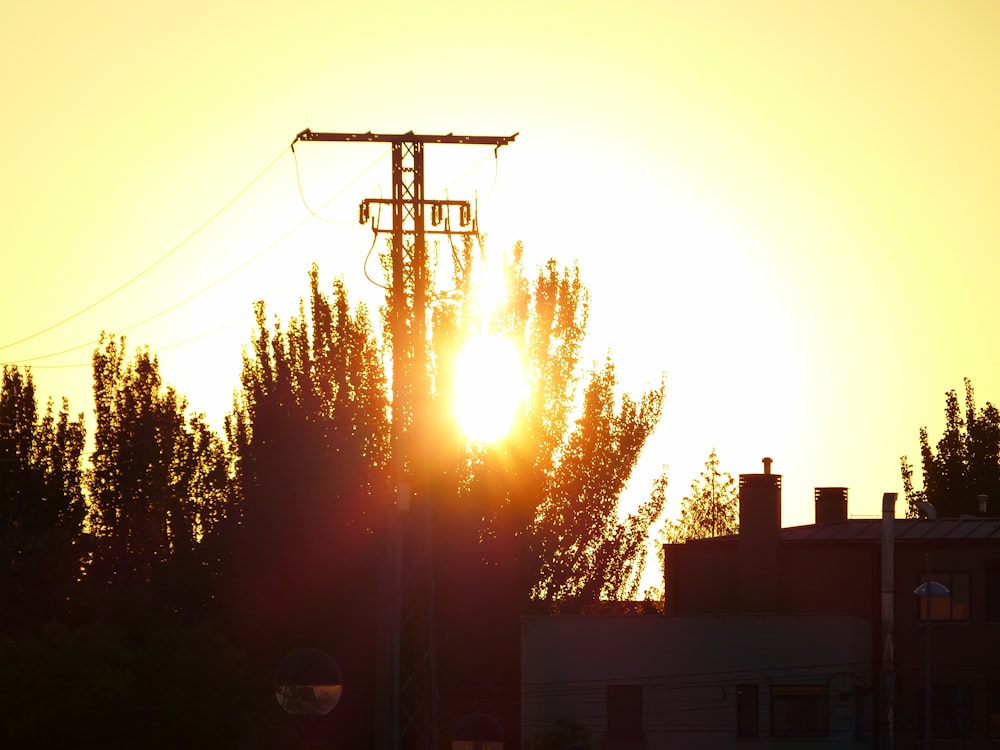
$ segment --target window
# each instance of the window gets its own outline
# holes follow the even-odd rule
[[[756,739],[759,735],[759,703],[758,686],[754,684],[743,684],[737,686],[737,734],[738,738]]]
[[[971,736],[972,694],[969,687],[964,685],[936,685],[932,689],[931,725],[932,729],[932,738],[959,738]],[[925,707],[924,691],[921,689],[921,714],[919,736],[923,739],[923,714]],[[991,731],[993,718],[991,713]]]
[[[1000,738],[1000,682],[992,681],[987,684],[988,736],[995,739]]]
[[[949,595],[939,596],[918,596],[919,604],[919,620],[927,620],[927,603],[930,599],[930,612],[932,621],[970,621],[970,603],[971,577],[969,572],[940,572],[932,571],[931,579],[944,585],[949,591]],[[925,583],[927,579],[926,573],[920,573],[920,582]]]
[[[986,587],[987,599],[986,603],[987,615],[987,622],[996,623],[1000,622],[1000,562],[991,562],[986,564]]]
[[[637,740],[642,738],[643,730],[643,689],[641,685],[608,685],[606,692],[606,702],[607,720],[606,729],[608,738],[615,740]]]
[[[828,735],[828,727],[827,695],[823,685],[776,685],[771,687],[771,735],[775,737],[819,737]]]

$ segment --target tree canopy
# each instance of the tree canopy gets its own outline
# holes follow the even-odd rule
[[[32,375],[5,366],[0,387],[0,598],[18,605],[6,609],[4,627],[15,633],[64,612],[85,555],[83,525],[86,510],[82,482],[82,456],[85,438],[82,414],[72,419],[65,399],[57,415],[50,399],[43,414],[39,415]]]
[[[932,447],[927,426],[919,429],[923,486],[916,489],[913,482],[913,467],[905,454],[901,459],[901,471],[909,517],[920,515],[919,503],[930,503],[939,516],[953,516],[978,513],[977,497],[984,494],[995,502],[1000,501],[1000,410],[990,402],[977,409],[972,382],[965,378],[964,412],[957,392],[953,389],[945,394],[945,425],[941,438]]]
[[[589,298],[576,267],[561,269],[549,261],[530,283],[523,267],[523,250],[519,244],[505,259],[501,271],[507,294],[505,301],[484,320],[475,317],[475,296],[467,295],[460,304],[443,310],[435,320],[433,346],[439,366],[435,374],[439,415],[448,411],[442,402],[450,395],[449,366],[455,346],[482,325],[508,336],[522,347],[530,393],[506,438],[484,447],[458,438],[452,441],[451,465],[442,472],[437,489],[464,518],[464,528],[451,528],[449,536],[477,543],[462,553],[494,565],[502,559],[517,579],[520,601],[628,599],[636,596],[644,566],[649,529],[662,513],[662,499],[654,494],[633,513],[622,516],[619,500],[647,438],[660,420],[664,383],[636,397],[618,394],[615,367],[611,358],[585,369],[579,358],[589,316]],[[468,247],[463,269],[476,266]]]
[[[692,481],[689,493],[683,498],[677,520],[669,522],[664,526],[664,542],[678,543],[690,540],[737,534],[739,530],[739,488],[731,474],[720,470],[720,462],[715,449],[713,448],[699,477]]]
[[[291,321],[270,320],[261,300],[232,407],[221,436],[161,376],[157,358],[145,347],[128,354],[125,338],[103,333],[93,355],[95,431],[87,468],[83,420],[49,404],[40,416],[30,373],[5,368],[0,396],[0,589],[23,606],[0,626],[1,695],[13,695],[14,681],[35,663],[62,675],[79,666],[92,677],[70,689],[65,715],[111,716],[116,705],[133,707],[133,718],[115,721],[115,742],[98,730],[73,736],[77,746],[129,746],[172,713],[189,717],[186,746],[214,746],[220,736],[196,702],[209,690],[231,696],[216,706],[220,727],[249,722],[241,734],[248,747],[288,733],[273,700],[244,713],[284,654],[305,644],[336,653],[352,683],[336,713],[341,736],[361,744],[370,740],[375,670],[384,634],[388,539],[396,501],[392,480],[392,338],[388,298],[376,329],[363,305],[352,306],[342,279],[324,292],[315,264],[308,274],[308,293]],[[549,262],[529,275],[520,244],[495,263],[503,282],[498,304],[485,304],[478,292],[485,261],[470,242],[455,251],[451,291],[430,287],[425,356],[409,358],[413,409],[405,415],[409,467],[419,501],[430,501],[429,526],[440,634],[443,695],[454,707],[516,693],[519,615],[530,607],[636,598],[646,558],[646,538],[663,511],[665,474],[637,508],[627,513],[620,500],[644,445],[661,417],[664,382],[635,396],[620,391],[612,357],[588,365],[580,360],[590,302],[578,269]],[[485,331],[504,336],[519,350],[528,387],[507,436],[484,444],[461,434],[451,416],[455,360],[464,341]],[[0,740],[15,747],[45,724],[36,714],[24,714],[0,731]],[[53,723],[45,737],[72,736]],[[177,739],[181,724],[175,722],[161,737]],[[157,675],[170,675],[171,686],[156,686]]]

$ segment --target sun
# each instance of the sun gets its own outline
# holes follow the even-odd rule
[[[456,418],[465,435],[474,442],[487,443],[499,440],[509,433],[525,392],[523,369],[517,348],[509,338],[498,335],[476,335],[469,339],[456,358],[455,387],[453,406]]]

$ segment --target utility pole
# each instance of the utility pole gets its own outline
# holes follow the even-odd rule
[[[517,136],[485,136],[355,133],[329,133],[304,130],[297,135],[291,147],[300,141],[390,143],[392,160],[392,198],[366,198],[360,203],[359,222],[371,223],[374,233],[391,233],[390,256],[391,284],[388,296],[389,330],[392,349],[392,413],[390,443],[390,470],[395,496],[390,518],[388,573],[390,580],[386,610],[385,639],[378,668],[377,747],[381,750],[435,750],[437,746],[438,712],[437,664],[433,602],[432,546],[430,537],[431,503],[423,477],[425,463],[418,454],[427,444],[420,434],[426,423],[428,385],[426,328],[429,269],[426,235],[478,235],[478,226],[468,201],[426,199],[424,193],[424,147],[428,144],[444,144],[492,146],[496,150],[514,140]],[[385,229],[378,222],[383,204],[391,209],[391,228]],[[458,229],[451,228],[451,211],[458,211]]]

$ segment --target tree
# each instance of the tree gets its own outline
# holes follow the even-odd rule
[[[664,541],[668,543],[680,543],[690,540],[737,534],[739,530],[739,497],[738,486],[730,473],[720,471],[720,463],[715,448],[713,448],[699,477],[692,482],[689,494],[683,498],[678,519],[664,525]]]
[[[506,293],[497,309],[482,310],[475,295],[486,269],[467,244],[454,284],[463,294],[436,314],[432,337],[436,414],[446,414],[452,389],[450,365],[461,342],[483,330],[511,338],[522,352],[530,391],[509,437],[485,447],[467,442],[451,428],[452,441],[437,439],[435,445],[448,445],[452,455],[438,479],[437,496],[455,499],[435,507],[441,523],[452,523],[434,537],[448,540],[442,553],[453,564],[460,560],[466,579],[476,564],[496,569],[501,563],[513,598],[504,600],[517,612],[531,599],[548,602],[559,600],[593,601],[635,597],[645,559],[645,539],[663,507],[655,494],[634,513],[621,518],[618,501],[645,442],[659,420],[664,384],[636,398],[618,394],[615,367],[610,357],[585,373],[580,362],[581,345],[585,337],[590,301],[577,267],[559,269],[553,260],[539,270],[532,284],[525,275],[522,246],[505,255],[498,271]],[[437,425],[437,435],[449,435],[447,426]]]
[[[369,743],[381,607],[380,575],[387,556],[389,494],[389,401],[381,351],[364,304],[352,309],[345,284],[337,278],[329,295],[320,289],[318,266],[309,270],[309,295],[300,302],[298,315],[286,323],[268,320],[264,302],[255,304],[256,330],[244,356],[241,385],[225,430],[235,453],[233,499],[222,549],[231,551],[225,560],[219,615],[232,639],[252,654],[258,670],[273,670],[288,651],[305,646],[321,648],[336,656],[346,674],[352,675],[351,687],[336,711],[344,744]]]
[[[617,405],[615,368],[609,357],[602,368],[592,371],[585,389],[582,413],[565,439],[539,517],[533,529],[542,559],[541,573],[532,593],[535,598],[551,600],[572,599],[595,601],[602,599],[633,599],[637,595],[645,561],[645,546],[650,527],[661,515],[663,505],[655,495],[624,521],[618,519],[619,500],[644,444],[658,422],[664,393],[663,387],[645,394],[637,401],[625,394]]]
[[[243,529],[240,543],[263,565],[276,566],[269,575],[279,588],[287,588],[287,577],[302,577],[332,554],[343,561],[371,559],[370,544],[382,542],[388,493],[388,398],[380,351],[363,304],[352,315],[346,288],[341,280],[335,281],[332,300],[319,290],[318,269],[314,264],[310,272],[309,317],[302,302],[299,315],[289,322],[287,333],[276,320],[274,333],[268,330],[264,303],[256,305],[257,329],[251,352],[245,353],[241,389],[226,431],[236,451],[236,499]],[[348,577],[356,581],[357,569]]]
[[[611,357],[587,370],[579,362],[589,314],[589,297],[576,266],[561,269],[551,260],[531,279],[525,271],[520,243],[490,270],[467,243],[454,269],[455,294],[440,297],[434,313],[431,341],[432,423],[427,441],[435,446],[435,465],[432,479],[435,586],[443,615],[439,622],[442,713],[470,711],[476,705],[508,706],[519,688],[517,648],[521,614],[530,609],[587,609],[606,599],[635,597],[645,560],[648,531],[662,512],[664,496],[656,485],[649,499],[630,515],[622,512],[619,499],[646,440],[658,421],[664,392],[663,383],[636,398],[618,393],[616,372]],[[508,437],[486,445],[469,442],[449,419],[454,360],[464,340],[484,332],[509,338],[520,351],[530,389]],[[498,307],[482,306],[476,292],[501,283],[505,292]],[[515,714],[496,716],[512,733],[519,723]]]
[[[474,292],[476,261],[469,242],[455,256],[454,293],[429,292],[428,372],[413,375],[426,386],[413,394],[413,413],[406,415],[417,496],[431,497],[435,596],[441,616],[438,635],[445,693],[469,701],[476,690],[516,691],[516,647],[519,616],[531,600],[628,598],[638,590],[648,530],[662,511],[662,492],[631,515],[619,513],[619,498],[644,443],[659,418],[663,385],[636,398],[618,395],[613,361],[584,373],[579,362],[590,302],[576,268],[561,270],[551,261],[530,281],[524,272],[522,247],[504,257],[501,270],[507,292],[499,309],[484,310]],[[378,570],[387,558],[385,544],[390,501],[387,351],[377,344],[363,305],[352,315],[343,282],[335,282],[332,299],[319,292],[316,266],[311,269],[309,302],[284,329],[278,320],[270,330],[262,302],[257,305],[257,330],[244,362],[242,388],[226,432],[239,457],[235,470],[240,526],[231,579],[234,618],[248,643],[274,651],[307,633],[352,645],[343,671],[361,675],[375,666],[372,637],[378,626]],[[511,435],[493,445],[470,444],[449,420],[453,361],[464,338],[484,329],[513,338],[523,352],[532,388]],[[391,345],[388,299],[382,315],[384,345]],[[484,640],[504,646],[484,650],[476,645]],[[351,612],[335,606],[350,601]]]
[[[120,733],[120,705],[133,688],[133,653],[127,644],[124,631],[97,622],[74,628],[54,622],[41,627],[37,635],[23,635],[17,638],[0,637],[0,742],[5,748],[56,747],[74,746],[79,748],[118,747],[108,742]]]
[[[935,447],[931,446],[927,427],[921,427],[919,433],[922,463],[923,487],[916,490],[913,481],[913,468],[905,454],[901,459],[901,473],[910,517],[919,516],[919,503],[930,503],[941,517],[977,513],[977,495],[984,494],[993,499],[1000,498],[1000,411],[991,402],[977,410],[972,382],[965,378],[965,409],[963,413],[956,390],[947,391],[945,401],[945,425],[943,433]]]
[[[617,379],[612,358],[584,373],[580,365],[580,347],[586,333],[590,302],[577,267],[560,270],[553,260],[540,269],[532,285],[523,268],[523,249],[519,244],[503,260],[501,272],[506,292],[504,304],[483,314],[476,301],[475,259],[468,244],[454,285],[463,292],[458,302],[436,316],[433,337],[437,413],[444,414],[451,387],[448,367],[458,343],[482,328],[511,337],[522,350],[531,391],[510,437],[486,448],[453,439],[451,462],[436,492],[445,497],[455,497],[453,513],[466,515],[461,532],[453,526],[444,536],[463,548],[452,552],[453,559],[496,566],[502,559],[506,575],[516,590],[513,608],[518,611],[530,597],[540,601],[634,598],[644,566],[647,533],[662,511],[662,498],[655,494],[634,513],[620,519],[619,499],[645,443],[660,418],[664,383],[636,398],[617,394]],[[578,389],[585,379],[581,402]]]
[[[36,627],[49,618],[63,613],[77,578],[84,553],[82,542],[85,509],[82,488],[82,454],[85,438],[81,415],[71,421],[66,400],[57,416],[50,399],[43,416],[38,415],[34,384],[30,372],[23,374],[16,368],[4,367],[0,394],[0,568],[0,596],[5,601],[18,603],[5,614],[3,626],[9,632]]]
[[[84,749],[175,748],[259,747],[264,707],[254,699],[262,693],[239,654],[205,622],[172,621],[166,618],[127,630],[97,622],[71,627],[59,622],[46,623],[37,634],[15,638],[0,637],[0,743],[4,748],[71,747]],[[274,704],[273,696],[265,687],[264,695]]]
[[[146,349],[137,350],[133,361],[125,362],[125,339],[103,334],[93,358],[96,427],[92,466],[85,479],[90,495],[90,523],[96,546],[94,561],[87,571],[92,581],[102,588],[147,591],[149,585],[168,583],[162,574],[169,569],[175,575],[180,569],[197,570],[199,546],[220,521],[228,474],[226,453],[219,438],[208,429],[201,414],[186,416],[187,401],[161,382],[157,359]],[[170,581],[173,591],[194,594],[199,590],[191,581]]]

